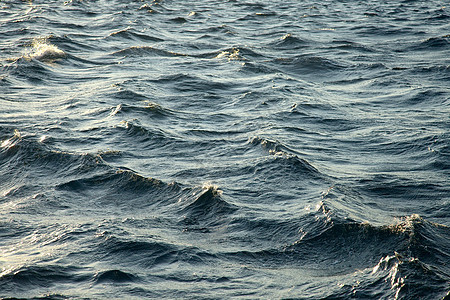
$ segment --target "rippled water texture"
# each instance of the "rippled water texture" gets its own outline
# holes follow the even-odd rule
[[[249,1],[150,1],[116,0],[30,1],[0,1],[0,298],[55,299],[133,299],[152,298],[217,299],[235,298],[293,299],[450,299],[450,5],[444,1]]]

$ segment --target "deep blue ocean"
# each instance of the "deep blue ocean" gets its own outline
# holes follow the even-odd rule
[[[0,299],[450,299],[450,2],[437,0],[335,1],[204,0],[110,0],[0,0]]]

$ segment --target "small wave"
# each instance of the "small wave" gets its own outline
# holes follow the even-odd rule
[[[447,94],[446,92],[435,89],[424,89],[426,90],[421,90],[415,91],[413,95],[408,95],[404,101],[402,101],[405,105],[406,106],[410,107],[416,105],[422,105],[425,103],[435,103],[444,104],[448,99]]]
[[[46,64],[36,59],[31,59],[28,55],[14,60],[10,64],[6,65],[5,70],[8,75],[8,77],[16,79],[23,80],[30,82],[33,84],[41,84],[47,81],[51,81],[57,78],[54,71]]]
[[[139,175],[129,170],[122,169],[114,170],[112,168],[102,174],[90,176],[86,176],[65,182],[56,186],[57,190],[71,192],[73,197],[84,199],[88,199],[93,203],[91,205],[109,207],[114,210],[115,209],[125,208],[135,210],[156,206],[160,204],[165,205],[175,202],[180,196],[182,191],[179,185],[175,183],[167,184],[157,179],[145,177]]]
[[[248,143],[252,145],[258,145],[269,152],[271,154],[273,154],[279,152],[283,152],[287,153],[290,152],[292,153],[293,151],[280,143],[278,141],[274,141],[269,139],[262,138],[257,136],[254,136],[248,140]]]
[[[298,75],[303,75],[305,76],[310,75],[325,76],[329,76],[328,72],[340,71],[348,67],[343,64],[333,60],[322,57],[309,55],[300,55],[295,57],[285,58],[277,58],[271,61],[270,61],[269,65],[282,70],[288,73]]]
[[[2,141],[0,146],[1,150],[1,152],[3,152],[15,147],[22,139],[22,136],[19,130],[16,129],[15,128],[13,137],[6,139]]]
[[[101,175],[97,175],[93,177],[73,180],[62,184],[57,187],[64,189],[78,190],[82,191],[91,187],[99,187],[103,185],[107,185],[110,187],[116,186],[118,190],[119,189],[123,191],[129,190],[133,191],[133,190],[137,191],[143,189],[147,190],[148,189],[159,186],[162,182],[158,180],[151,178],[146,178],[132,172],[124,169],[120,169],[116,171],[111,170],[106,173]]]
[[[149,82],[159,83],[162,84],[166,84],[176,92],[185,92],[189,93],[206,92],[211,93],[215,91],[219,91],[228,90],[236,86],[235,82],[227,81],[214,81],[209,78],[201,76],[194,76],[186,74],[173,74],[169,75],[163,75],[156,79],[149,80]]]
[[[270,74],[276,74],[278,71],[276,69],[269,67],[262,63],[252,62],[243,62],[242,66],[240,71],[249,74],[253,75]]]
[[[371,47],[368,46],[360,43],[344,40],[335,40],[334,42],[333,40],[333,45],[337,45],[330,48],[349,50],[353,51],[354,50],[365,53],[372,53],[376,51],[376,50]]]
[[[155,6],[157,7],[159,5],[159,1],[153,1],[153,3],[151,4],[146,3],[142,5],[137,9],[140,11],[144,11],[148,13],[159,13],[156,9],[155,11]]]
[[[222,24],[224,25],[196,28],[195,33],[199,34],[203,34],[200,38],[208,37],[212,36],[217,37],[216,35],[221,34],[231,35],[235,35],[235,29],[228,25],[226,25]]]
[[[289,245],[276,244],[272,243],[266,248],[260,247],[268,244],[256,244],[249,245],[246,250],[224,252],[223,255],[232,261],[237,261],[267,268],[273,267],[277,268],[280,264],[300,267],[305,270],[312,270],[330,275],[357,274],[363,272],[367,274],[377,273],[379,269],[388,269],[386,278],[395,268],[382,266],[384,258],[389,257],[396,252],[398,257],[405,257],[404,261],[427,266],[417,273],[418,278],[425,281],[428,275],[432,275],[429,279],[431,284],[436,284],[442,290],[449,278],[448,273],[448,267],[445,263],[450,258],[449,253],[441,252],[449,242],[444,239],[449,232],[448,228],[425,221],[419,217],[414,215],[406,218],[397,224],[379,226],[336,218],[326,209],[306,216],[310,218],[309,222],[302,221],[298,224],[297,241]],[[362,284],[371,284],[370,279],[358,276]],[[421,282],[413,280],[408,283],[413,286]],[[376,274],[376,281],[380,279],[380,274]],[[416,286],[419,293],[425,291]],[[398,276],[393,276],[397,282]],[[404,279],[406,284],[408,275]]]
[[[260,12],[254,12],[250,13],[245,16],[238,19],[239,21],[246,22],[259,22],[268,21],[264,19],[273,17],[272,18],[277,16],[278,15],[276,12],[270,11],[265,11],[267,10]]]
[[[439,9],[433,12],[432,16],[431,16],[428,18],[426,18],[430,21],[441,21],[445,20],[450,19],[450,13],[447,13],[444,9],[445,7],[441,8],[443,9]]]
[[[131,39],[136,40],[150,42],[148,41],[155,42],[160,42],[164,41],[163,39],[140,33],[135,32],[132,28],[125,28],[127,29],[120,30],[109,34],[109,37],[117,37],[123,39]]]
[[[118,131],[126,134],[130,138],[138,139],[140,143],[143,143],[148,146],[153,145],[160,148],[172,143],[176,141],[173,137],[168,134],[160,129],[146,126],[142,125],[137,119],[133,119],[133,121],[121,121],[119,125],[115,127]]]
[[[247,47],[230,47],[232,48],[227,48],[217,51],[200,54],[194,56],[201,58],[220,59],[225,58],[229,60],[235,60],[250,61],[265,58],[264,54],[261,54],[254,50]]]
[[[280,39],[270,44],[274,49],[285,50],[294,50],[302,48],[305,48],[309,46],[309,41],[302,39],[299,38],[291,34],[286,34]]]
[[[429,38],[414,45],[408,47],[408,48],[404,49],[404,51],[408,51],[408,52],[412,50],[417,51],[436,51],[448,49],[448,48],[450,44],[450,34],[445,36],[435,37]]]
[[[52,149],[32,137],[22,138],[20,134],[17,130],[14,137],[3,142],[3,149],[1,158],[5,162],[5,166],[8,166],[24,176],[30,175],[27,172],[35,172],[37,176],[41,172],[58,176],[64,174],[68,175],[73,171],[75,172],[90,169],[104,166],[100,158],[95,155],[85,154],[79,155]]]
[[[396,252],[392,255],[389,255],[381,258],[377,265],[373,268],[371,276],[376,274],[378,286],[384,282],[386,292],[392,294],[393,299],[446,299],[448,284],[450,277],[444,273],[437,271],[435,267],[427,264],[416,258],[410,257],[406,257]],[[379,280],[380,276],[385,279],[383,281]],[[426,287],[424,290],[424,284]]]
[[[216,57],[213,57],[217,59],[225,58],[229,60],[240,60],[244,59],[239,55],[240,50],[236,48],[235,48],[228,51],[224,51],[220,52]]]
[[[172,115],[171,110],[164,108],[160,105],[147,100],[145,106],[140,106],[123,104],[119,104],[111,109],[110,117],[124,113],[127,114],[131,114],[138,113],[143,114],[148,117],[149,115],[157,117],[166,117]]]
[[[384,24],[379,26],[377,25],[372,25],[356,26],[351,29],[358,35],[363,36],[389,36],[406,35],[410,35],[415,33],[411,27],[403,27],[397,26],[390,24],[390,26]]]
[[[258,137],[254,137],[249,140],[249,144],[256,145],[260,145],[263,149],[267,150],[269,154],[273,157],[275,163],[280,163],[279,168],[282,164],[285,167],[292,167],[294,170],[302,172],[306,171],[308,175],[309,174],[313,175],[317,175],[321,174],[318,170],[307,161],[299,157],[296,152],[281,144],[281,143]],[[263,168],[263,165],[258,166]]]
[[[79,40],[75,36],[69,35],[51,35],[39,40],[40,42],[44,42],[48,44],[57,44],[67,52],[77,52],[79,53],[84,51],[88,51],[90,52],[98,49],[92,45],[88,43],[83,39]]]
[[[188,55],[165,50],[156,48],[149,46],[132,46],[112,53],[111,55],[115,56],[138,57],[154,56],[163,57],[171,57],[186,56]]]
[[[46,39],[42,40],[37,40],[33,41],[31,52],[24,57],[34,59],[46,62],[53,62],[59,59],[66,57],[66,53],[54,45],[49,43]]]
[[[190,225],[195,225],[200,221],[206,221],[211,226],[224,218],[229,217],[230,213],[234,212],[237,208],[222,199],[222,191],[217,188],[219,187],[208,184],[199,189],[194,189],[188,197],[181,197],[178,202],[181,207],[180,213],[184,215],[183,224]]]
[[[110,95],[115,98],[121,100],[126,100],[135,103],[135,101],[148,101],[148,97],[140,93],[127,89],[121,87],[120,84],[116,84],[113,86],[118,87],[118,91],[116,91]]]
[[[428,180],[403,178],[396,176],[381,175],[359,181],[358,186],[361,191],[360,193],[371,198],[388,197],[391,199],[402,199],[407,203],[412,200],[417,202],[417,208],[421,207],[421,202],[426,201],[429,203],[432,199],[440,199],[440,197],[446,193],[447,187],[445,184],[438,182],[432,182]],[[406,207],[404,211],[410,210],[412,208]]]
[[[227,224],[227,230],[235,243],[228,245],[231,248],[245,246],[246,249],[259,251],[259,249],[273,249],[292,244],[299,239],[306,233],[299,228],[303,228],[310,222],[308,214],[302,216],[300,212],[297,212],[295,217],[287,217],[282,220],[274,218],[252,217],[248,216],[242,217],[233,217]]]
[[[439,77],[444,81],[450,81],[450,64],[448,65],[435,65],[421,66],[417,66],[412,69],[410,69],[412,73],[419,74],[425,74],[428,76],[432,75],[430,76],[442,75],[442,77]]]
[[[78,282],[88,280],[88,275],[80,274],[81,268],[73,267],[66,267],[58,265],[48,265],[40,266],[34,265],[36,266],[25,266],[18,269],[2,272],[0,276],[0,287],[4,290],[26,290],[28,291],[36,288],[40,288],[44,287],[49,288],[58,283],[75,284]]]
[[[108,283],[120,283],[135,282],[139,280],[139,278],[133,274],[118,270],[108,270],[106,271],[98,272],[94,277],[95,284]]]
[[[178,24],[183,24],[187,22],[188,20],[186,18],[182,17],[176,17],[171,19],[168,21]]]
[[[155,268],[159,266],[163,268],[175,263],[184,262],[194,265],[199,263],[203,263],[207,260],[213,260],[215,256],[195,247],[191,247],[184,245],[177,245],[155,240],[142,241],[138,240],[129,240],[109,235],[102,236],[96,247],[97,256],[101,256],[103,260],[107,260],[120,265],[126,262],[127,267],[134,266],[140,269],[146,269]],[[135,280],[134,276],[130,279]],[[124,276],[128,279],[130,276]]]

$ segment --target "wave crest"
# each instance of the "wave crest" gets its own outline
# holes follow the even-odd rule
[[[56,45],[50,44],[46,38],[42,40],[37,40],[33,41],[32,46],[31,53],[25,56],[27,58],[39,60],[39,61],[50,62],[66,57],[66,53],[60,49]]]

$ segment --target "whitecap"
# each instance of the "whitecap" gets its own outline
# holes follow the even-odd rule
[[[63,50],[60,49],[56,46],[47,42],[48,41],[36,41],[32,43],[34,44],[33,45],[32,52],[27,56],[31,59],[34,59],[42,61],[53,61],[57,59],[63,58],[67,55],[66,54]]]

